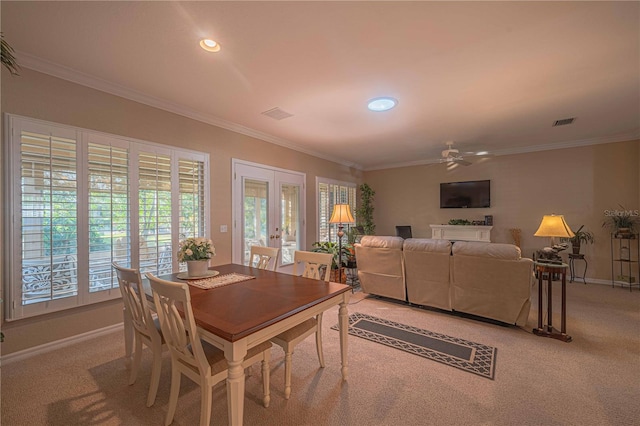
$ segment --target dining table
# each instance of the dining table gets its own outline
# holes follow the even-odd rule
[[[205,290],[195,285],[189,285],[193,313],[202,339],[223,350],[228,364],[228,375],[226,381],[229,423],[234,426],[243,424],[245,375],[242,363],[249,349],[333,307],[338,306],[338,321],[341,357],[341,378],[346,381],[348,373],[347,345],[348,329],[348,303],[351,293],[351,286],[235,264],[225,264],[208,268],[224,276],[239,276],[245,280]],[[124,309],[125,358],[131,360],[133,344],[133,329],[130,315]],[[184,272],[157,276],[164,281],[196,283],[188,279],[182,279]],[[153,302],[149,281],[143,278],[143,285],[148,301]]]

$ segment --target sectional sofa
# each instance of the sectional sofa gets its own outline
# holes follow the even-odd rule
[[[458,241],[453,243],[447,240],[427,239],[406,239],[390,236],[365,236],[355,247],[359,278],[363,292],[408,302],[414,304],[470,314],[510,324],[525,326],[531,305],[531,292],[533,281],[533,260],[522,257],[519,247],[509,244]]]

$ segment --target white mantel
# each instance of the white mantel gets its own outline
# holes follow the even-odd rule
[[[470,241],[491,242],[490,233],[493,226],[471,225],[429,225],[432,229],[432,239],[445,239],[453,241]]]

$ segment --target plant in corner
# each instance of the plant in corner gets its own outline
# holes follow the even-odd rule
[[[637,228],[636,227],[640,225],[640,215],[638,215],[638,210],[626,210],[621,204],[620,206],[622,210],[618,210],[606,211],[606,218],[602,225],[603,227],[608,228],[617,236],[629,236],[634,233]]]
[[[360,207],[356,211],[356,216],[358,224],[362,225],[364,230],[365,235],[375,235],[375,224],[373,220],[373,212],[374,210],[373,203],[375,192],[367,183],[364,183],[359,186],[361,201]]]

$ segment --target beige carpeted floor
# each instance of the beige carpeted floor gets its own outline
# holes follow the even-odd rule
[[[349,338],[349,380],[341,381],[338,332],[329,328],[337,322],[337,308],[327,312],[324,318],[324,348],[326,368],[319,369],[313,337],[302,343],[294,355],[292,399],[283,399],[283,352],[274,346],[271,370],[271,406],[265,409],[261,404],[261,378],[258,364],[247,370],[245,409],[245,425],[635,425],[640,423],[640,292],[600,285],[568,283],[568,332],[575,341],[566,343],[533,335],[530,329],[537,324],[537,292],[526,328],[507,327],[355,294],[349,312],[360,312],[497,347],[497,366],[494,381],[407,353],[356,337]],[[149,381],[151,355],[146,351],[137,383],[128,387],[121,332],[112,334],[1,367],[1,422],[3,426],[26,425],[163,425],[167,407],[170,373],[169,357],[165,354],[160,388],[155,405],[147,409],[145,402]],[[198,387],[187,379],[183,379],[174,425],[196,425],[199,419],[200,401]],[[212,425],[227,424],[226,391],[223,383],[214,390]],[[559,294],[559,283],[554,283],[555,295]]]

